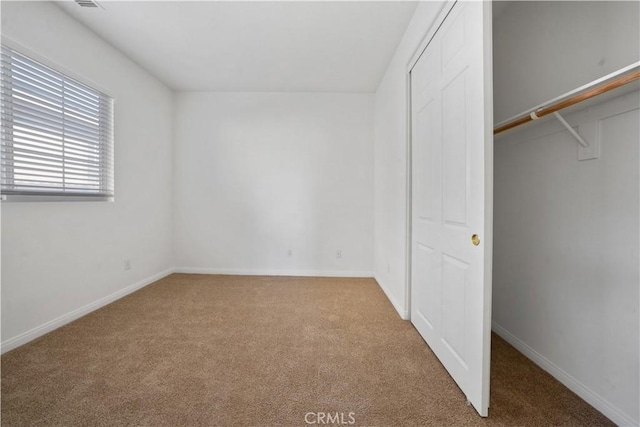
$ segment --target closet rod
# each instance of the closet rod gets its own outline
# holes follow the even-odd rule
[[[498,126],[494,130],[494,135],[516,127],[558,111],[583,101],[625,85],[634,81],[640,79],[640,69],[634,72],[625,74],[607,82],[589,89],[576,95],[563,99],[548,106],[540,107],[528,114]],[[596,83],[606,78],[606,77],[595,82]]]

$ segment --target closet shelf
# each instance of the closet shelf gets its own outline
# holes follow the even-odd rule
[[[495,135],[551,114],[554,114],[558,119],[562,119],[557,112],[561,110],[623,86],[640,79],[640,62],[635,63],[610,74],[587,84],[540,105],[527,112],[518,115],[513,118],[504,121],[498,124],[494,129],[494,135]],[[578,139],[581,145],[586,146],[584,140]]]

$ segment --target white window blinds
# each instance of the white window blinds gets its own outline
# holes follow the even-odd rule
[[[1,192],[3,196],[62,196],[111,198],[114,192],[113,171],[113,100],[104,94],[16,51],[3,45],[1,49],[1,133]]]

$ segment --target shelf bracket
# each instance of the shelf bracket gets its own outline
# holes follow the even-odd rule
[[[583,135],[589,135],[590,144],[557,112],[552,113],[577,141],[580,145],[578,148],[578,160],[590,160],[599,158],[599,141],[598,122],[592,122],[579,126],[579,129]]]
[[[574,130],[558,112],[553,112],[554,115],[569,132],[576,138],[578,142],[582,147],[587,148],[589,147],[589,144]]]

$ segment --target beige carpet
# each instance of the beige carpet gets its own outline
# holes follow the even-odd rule
[[[177,426],[208,425],[262,425],[305,426],[305,414],[312,412],[344,413],[343,423],[355,420],[355,425],[379,426],[566,425],[576,426],[613,425],[603,416],[499,338],[493,335],[492,391],[490,417],[484,420],[465,404],[466,399],[409,322],[401,320],[373,279],[296,278],[184,275],[175,274],[7,354],[2,357],[2,424],[76,426],[122,425]]]

